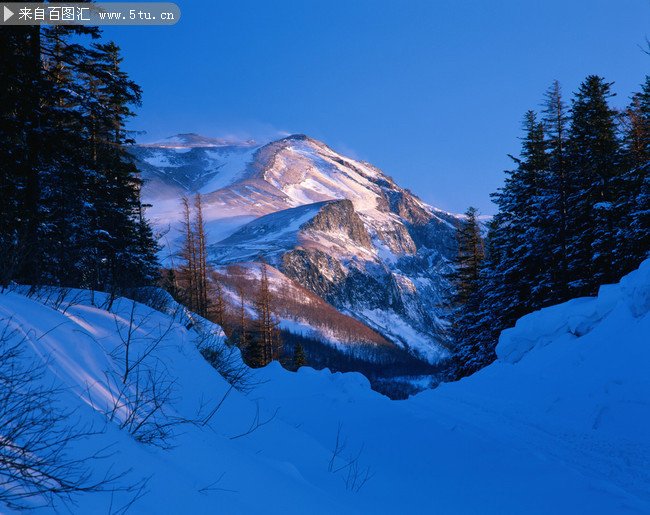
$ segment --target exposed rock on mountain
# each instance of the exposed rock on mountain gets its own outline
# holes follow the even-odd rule
[[[342,233],[348,236],[350,240],[365,248],[371,249],[371,243],[370,238],[361,220],[354,210],[354,206],[349,199],[330,202],[325,204],[313,218],[301,225],[300,229],[305,230],[313,229],[315,231],[320,231],[326,233]]]

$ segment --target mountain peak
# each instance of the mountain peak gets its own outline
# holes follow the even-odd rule
[[[288,136],[287,135],[284,139],[283,137],[282,140],[286,140],[307,141],[316,141],[304,134],[293,134]]]
[[[258,146],[259,144],[252,139],[245,141],[230,140],[207,137],[194,133],[181,133],[156,142],[139,144],[140,147],[165,148],[209,148],[239,146],[238,147]]]

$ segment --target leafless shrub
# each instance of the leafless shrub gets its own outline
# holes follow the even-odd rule
[[[13,290],[40,303],[65,314],[70,307],[80,304],[89,298],[89,292],[84,290],[75,290],[71,288],[56,286],[26,286],[16,285]]]
[[[345,481],[346,489],[353,492],[358,493],[367,482],[374,477],[375,473],[371,471],[371,467],[362,467],[359,463],[360,452],[359,455],[349,460]]]
[[[172,306],[175,302],[173,298],[169,293],[162,289],[153,287],[141,287],[129,289],[124,292],[124,297],[128,298],[151,308],[162,313],[171,314]]]
[[[116,332],[123,345],[117,348],[111,355],[115,361],[121,363],[123,368],[123,381],[125,384],[131,372],[139,367],[145,360],[149,358],[165,339],[173,327],[173,320],[164,326],[159,324],[157,332],[145,331],[142,329],[150,319],[151,315],[137,317],[137,303],[134,301],[130,301],[129,318],[125,321],[116,314],[113,315],[116,328]],[[134,355],[132,349],[137,347],[137,351]],[[140,336],[137,336],[139,332],[144,334]]]
[[[43,506],[54,506],[55,500],[59,499],[66,503],[73,502],[73,496],[81,492],[134,491],[142,487],[144,483],[126,487],[118,487],[116,482],[128,473],[107,473],[101,477],[94,477],[89,466],[93,461],[108,457],[105,451],[80,459],[73,458],[68,455],[69,447],[73,442],[97,434],[89,428],[73,427],[70,421],[70,413],[59,410],[56,405],[56,397],[60,390],[53,386],[49,387],[43,386],[44,365],[30,364],[24,353],[26,337],[12,328],[11,320],[1,320],[0,341],[0,502],[13,509],[27,509]]]
[[[348,455],[344,454],[347,446],[347,441],[342,435],[342,425],[339,423],[336,436],[335,446],[332,452],[332,456],[328,464],[328,471],[335,474],[341,472],[344,474],[344,482],[347,490],[358,493],[369,480],[373,478],[375,474],[370,467],[363,467],[360,463],[360,459],[363,452],[363,446],[355,455]]]
[[[160,288],[154,287],[141,287],[127,290],[124,295],[127,298],[147,306],[168,316],[174,322],[178,323],[188,329],[194,327],[199,317],[195,315],[184,306],[176,301],[170,293]]]
[[[231,385],[225,393],[222,398],[215,406],[211,408],[207,408],[207,404],[205,404],[203,398],[201,399],[201,403],[196,417],[197,423],[201,428],[209,424],[210,421],[213,417],[219,410],[232,391],[234,386]],[[206,409],[210,410],[204,414]]]
[[[256,384],[252,377],[250,369],[243,363],[239,349],[224,343],[221,337],[213,333],[201,330],[195,340],[197,347],[203,356],[213,368],[215,368],[224,379],[237,390],[246,393],[250,392]]]
[[[166,325],[158,325],[157,331],[150,328],[151,316],[138,314],[136,301],[130,301],[128,316],[124,318],[114,315],[116,332],[121,343],[110,355],[119,366],[120,373],[106,373],[106,380],[109,387],[115,393],[111,405],[102,410],[111,421],[118,421],[121,428],[129,431],[135,439],[143,443],[168,448],[176,435],[175,428],[188,424],[204,427],[220,408],[230,391],[206,413],[207,406],[202,404],[194,418],[184,418],[173,413],[172,407],[175,403],[175,382],[168,372],[166,364],[155,355],[175,324],[173,315]],[[197,326],[195,343],[203,355],[235,389],[246,392],[254,386],[248,369],[241,361],[238,349],[225,345],[217,335]]]
[[[331,458],[328,465],[328,472],[335,472],[334,466],[336,459],[341,457],[341,455],[345,449],[347,444],[346,440],[342,438],[341,432],[342,426],[339,422],[337,430],[335,445]]]
[[[261,427],[269,423],[274,419],[278,412],[280,408],[277,408],[273,415],[266,420],[261,422],[260,416],[259,405],[256,405],[256,414],[253,419],[249,428],[244,432],[240,434],[231,437],[230,439],[232,440],[240,438],[249,435]]]
[[[157,331],[144,330],[145,325],[151,320],[150,315],[138,316],[136,301],[131,301],[127,318],[123,319],[116,314],[113,315],[117,334],[121,343],[110,354],[114,362],[119,365],[119,372],[106,371],[106,384],[114,394],[112,404],[104,408],[98,407],[111,421],[119,421],[120,428],[128,430],[138,442],[169,448],[174,435],[173,427],[190,422],[167,412],[174,401],[175,382],[168,373],[166,365],[154,355],[173,327],[174,323],[171,319],[166,326],[159,325]]]
[[[231,492],[235,493],[239,491],[236,490],[223,488],[217,486],[221,481],[225,475],[224,471],[216,481],[198,490],[202,494],[206,494],[207,492],[214,491]]]
[[[114,375],[106,373],[106,381],[109,388],[114,394],[111,404],[104,409],[94,403],[91,397],[91,402],[95,408],[103,412],[110,421],[117,422],[120,428],[128,431],[139,442],[164,448],[170,448],[175,434],[174,427],[190,422],[167,412],[174,399],[174,388],[175,384],[165,369],[153,368],[141,368],[137,367],[124,384]]]

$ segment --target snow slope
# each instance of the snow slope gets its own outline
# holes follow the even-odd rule
[[[139,443],[113,422],[104,425],[101,407],[115,395],[105,378],[120,367],[116,328],[128,321],[132,303],[120,299],[109,313],[98,295],[93,307],[87,297],[57,309],[13,292],[0,294],[0,317],[24,334],[29,357],[49,363],[46,382],[56,379],[67,389],[58,396],[59,405],[77,409],[75,416],[103,428],[103,432],[74,446],[70,453],[78,457],[111,444],[115,454],[91,464],[97,475],[110,466],[131,470],[129,480],[149,477],[146,495],[134,502],[132,513],[493,513],[504,514],[537,513],[650,513],[650,375],[650,259],[616,285],[604,286],[597,298],[575,300],[528,315],[500,336],[497,362],[460,382],[443,385],[404,401],[391,401],[371,390],[364,376],[301,368],[298,373],[285,372],[276,362],[253,373],[258,385],[247,395],[232,390],[208,425],[179,426],[172,450],[164,450]],[[213,407],[228,391],[228,385],[201,357],[195,348],[197,333],[144,306],[136,305],[135,318],[141,325],[135,341],[138,346],[170,326],[151,359],[164,364],[175,384],[175,395],[166,412],[170,416],[195,417],[202,403]],[[79,496],[72,513],[108,512],[110,494],[94,493]],[[258,413],[263,426],[243,437]],[[116,493],[113,507],[128,501],[127,494]]]
[[[255,260],[262,255],[268,257],[279,251],[288,251],[298,244],[298,234],[302,225],[312,219],[320,210],[326,202],[321,202],[284,210],[257,218],[244,226],[227,238],[221,241],[218,246],[211,246],[211,253],[218,255],[223,252],[223,259],[216,258],[221,262],[243,262]]]

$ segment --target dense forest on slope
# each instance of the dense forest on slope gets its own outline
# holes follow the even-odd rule
[[[120,48],[112,42],[102,43],[98,27],[66,26],[43,26],[17,27],[3,26],[0,31],[0,45],[4,52],[0,65],[0,203],[3,213],[0,221],[0,286],[15,281],[33,285],[56,285],[110,291],[115,295],[127,288],[151,283],[157,276],[156,243],[143,213],[138,172],[125,148],[130,141],[125,128],[126,120],[133,115],[131,107],[140,104],[141,90],[121,69]]]
[[[567,106],[563,99],[559,83],[555,81],[545,94],[541,115],[531,110],[524,115],[521,157],[513,157],[516,167],[508,172],[504,186],[492,195],[499,212],[489,223],[487,236],[483,242],[475,210],[470,208],[458,232],[459,246],[456,280],[457,289],[453,331],[456,344],[457,377],[468,375],[496,359],[494,351],[500,332],[526,313],[579,296],[594,295],[602,284],[615,282],[638,266],[650,250],[650,81],[648,77],[623,111],[617,111],[610,104],[612,83],[592,74],[586,78]]]

